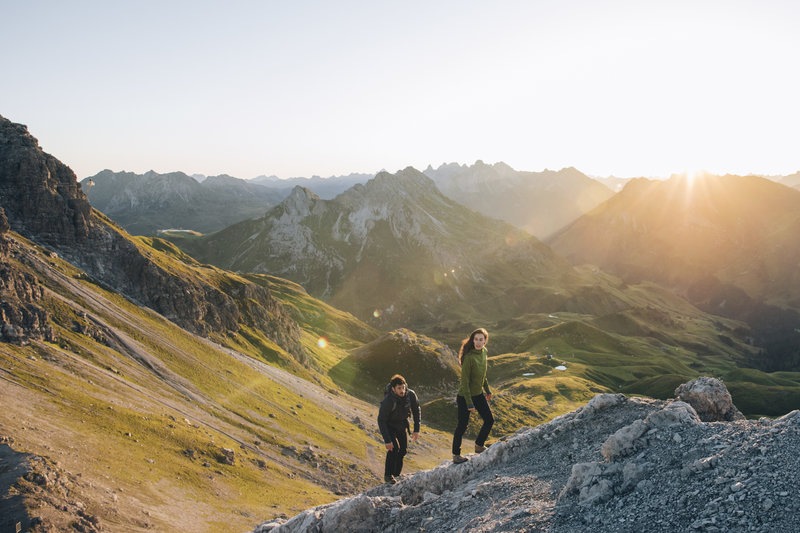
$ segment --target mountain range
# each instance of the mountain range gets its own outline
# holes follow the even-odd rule
[[[410,168],[395,174],[381,173],[364,185],[359,184],[331,200],[323,200],[307,189],[295,188],[288,198],[259,219],[241,222],[213,234],[197,238],[184,237],[174,240],[196,259],[233,271],[268,273],[288,278],[304,286],[310,293],[375,324],[398,327],[444,322],[448,314],[469,314],[474,320],[488,319],[489,315],[514,317],[521,306],[498,305],[496,295],[536,280],[546,280],[554,285],[562,275],[569,275],[569,265],[536,239],[509,224],[479,214],[445,197],[425,175]]]
[[[201,182],[181,172],[161,174],[151,171],[142,175],[129,172],[115,172],[104,170],[96,175],[83,179],[81,185],[93,207],[106,214],[130,233],[138,235],[154,235],[161,229],[182,229],[203,232],[211,232],[248,218],[260,216],[269,208],[285,198],[287,192],[283,190],[224,175],[207,177]]]
[[[227,176],[191,177],[183,173],[159,174],[151,171],[143,175],[106,170],[80,181],[92,205],[112,218],[130,233],[144,235],[155,235],[158,231],[172,228],[204,233],[220,230],[234,223],[258,217],[285,198],[297,186],[307,189],[322,199],[331,200],[354,186],[367,183],[374,175],[356,173],[344,176],[280,179],[273,176],[260,176],[251,180],[243,180]],[[596,206],[614,193],[610,188],[572,168],[555,171],[533,172],[517,171],[503,163],[488,165],[479,160],[474,165],[444,164],[435,169],[429,166],[423,173],[432,179],[441,192],[450,199],[488,216],[501,219],[527,231],[538,238],[545,238]]]
[[[461,338],[477,325],[489,327],[496,439],[580,407],[600,392],[670,397],[678,384],[706,374],[723,378],[738,408],[750,416],[783,414],[800,405],[800,373],[756,369],[765,352],[747,322],[701,310],[678,287],[609,273],[595,265],[573,265],[549,245],[509,223],[485,215],[442,194],[432,179],[410,167],[394,174],[383,172],[326,200],[299,186],[259,216],[203,236],[181,233],[168,239],[131,235],[92,205],[69,167],[43,151],[25,127],[0,117],[0,333],[0,389],[4,404],[0,414],[0,527],[47,530],[120,531],[249,529],[267,518],[290,514],[364,490],[381,479],[383,447],[373,419],[387,378],[398,370],[408,375],[423,401],[424,435],[409,457],[409,470],[432,468],[448,456],[458,372],[454,354]]]

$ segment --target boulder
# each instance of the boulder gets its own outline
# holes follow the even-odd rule
[[[731,395],[721,380],[704,376],[683,384],[676,388],[675,395],[678,399],[692,406],[700,418],[704,422],[743,420],[745,418],[742,414],[733,404]]]

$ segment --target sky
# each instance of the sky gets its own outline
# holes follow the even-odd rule
[[[107,169],[118,171],[228,175],[247,179],[266,174],[286,178],[397,171],[411,165],[419,170],[446,163],[503,162],[518,170],[537,171],[574,167],[591,176],[662,177],[684,172],[784,175],[800,171],[800,1],[751,1],[453,0],[359,1],[57,0],[0,0],[0,116],[27,126],[44,150],[71,167],[80,179]]]

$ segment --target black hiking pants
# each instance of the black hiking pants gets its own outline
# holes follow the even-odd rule
[[[404,457],[407,453],[408,437],[406,430],[406,426],[398,427],[389,425],[389,430],[392,436],[393,450],[389,451],[387,449],[385,464],[385,476],[393,476],[398,477],[402,472]]]
[[[483,446],[487,439],[491,429],[494,423],[494,419],[488,402],[484,394],[471,397],[472,402],[482,419],[483,423],[475,440],[475,444],[479,446]],[[470,412],[467,406],[466,400],[462,395],[457,395],[458,421],[453,437],[452,450],[453,455],[461,455],[461,450],[462,438],[469,424]]]

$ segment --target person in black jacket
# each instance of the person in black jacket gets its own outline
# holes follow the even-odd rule
[[[421,411],[417,397],[414,391],[408,388],[404,377],[396,373],[391,379],[386,388],[385,396],[380,405],[378,416],[378,425],[385,444],[386,450],[384,481],[388,483],[396,483],[401,473],[403,466],[403,459],[407,452],[407,430],[411,435],[412,441],[416,442],[419,437]],[[410,431],[408,417],[413,417],[413,432]]]

